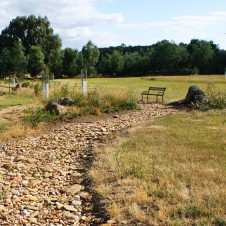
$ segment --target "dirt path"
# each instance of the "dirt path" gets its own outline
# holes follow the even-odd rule
[[[150,105],[141,105],[141,110],[134,111],[121,115],[116,115],[110,118],[106,118],[101,120],[86,122],[68,123],[55,128],[48,133],[35,138],[33,137],[28,137],[22,140],[9,142],[1,144],[0,151],[0,225],[21,225],[60,226],[65,225],[69,226],[74,225],[100,225],[108,220],[103,207],[98,203],[97,196],[92,193],[88,176],[88,170],[92,163],[93,156],[92,152],[93,148],[105,144],[105,140],[112,136],[114,132],[125,130],[130,127],[148,120],[172,114],[176,111],[158,104]]]
[[[27,106],[22,106],[18,105],[20,106],[13,106],[3,109],[0,110],[0,119],[3,120],[7,121],[12,122],[18,121],[22,116],[22,114],[23,110],[27,108]]]

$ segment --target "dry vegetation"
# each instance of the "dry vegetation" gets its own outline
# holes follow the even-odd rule
[[[103,150],[96,150],[96,158],[91,175],[95,183],[95,189],[104,197],[106,206],[110,217],[123,224],[130,225],[169,225],[226,225],[226,121],[226,112],[222,111],[214,112],[202,113],[196,112],[179,114],[155,121],[147,124],[130,132],[129,138],[121,139],[119,143]]]
[[[226,225],[226,149],[226,111],[212,111],[201,113],[197,111],[187,112],[155,121],[130,130],[129,138],[120,139],[117,145],[118,135],[105,150],[96,150],[96,159],[91,174],[95,183],[95,189],[102,195],[110,217],[123,224],[128,225],[171,225]],[[133,96],[134,92],[138,101],[141,91],[152,85],[167,87],[166,96],[166,101],[178,100],[184,97],[190,85],[199,85],[205,92],[209,83],[214,83],[218,89],[225,91],[226,77],[178,77],[134,78],[108,79],[89,79],[89,90],[94,93],[92,101],[104,101],[106,109],[111,110],[112,101],[116,96],[118,101],[126,96]],[[39,84],[32,84],[31,88],[18,91],[10,96],[6,95],[0,96],[0,141],[16,137],[21,137],[42,131],[45,127],[42,123],[35,130],[20,122],[21,118],[28,112],[45,104],[43,100]],[[81,104],[84,100],[77,94],[81,92],[79,84],[80,80],[73,82],[65,80],[61,83],[57,81],[51,85],[51,99],[64,96],[73,97]],[[99,110],[94,108],[88,109],[84,107],[83,111],[98,114]],[[105,99],[99,97],[98,91],[105,93]],[[89,102],[84,102],[85,106],[89,106]]]

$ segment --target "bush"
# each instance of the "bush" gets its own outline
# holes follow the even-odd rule
[[[0,89],[0,96],[2,96],[8,93],[4,91],[2,91]]]
[[[41,84],[37,82],[38,83],[34,84],[34,92],[36,97],[39,96],[42,90]]]
[[[21,85],[21,87],[29,87],[30,83],[29,81],[25,81],[27,82],[23,82]]]
[[[193,107],[196,109],[204,110],[215,109],[222,109],[226,107],[226,93],[223,92],[218,90],[214,85],[210,84],[209,84],[207,88],[206,94],[206,98],[200,103],[198,103]]]
[[[23,120],[25,123],[29,123],[30,124],[34,127],[35,127],[41,122],[45,122],[50,123],[54,122],[54,120],[58,117],[54,111],[53,112],[47,111],[43,108],[40,108],[36,111],[31,111],[30,114],[24,117]]]
[[[61,87],[61,97],[68,97],[69,93],[69,89],[68,82],[67,84],[63,84]]]

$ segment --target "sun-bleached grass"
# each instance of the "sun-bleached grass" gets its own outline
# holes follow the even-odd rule
[[[115,78],[88,78],[87,82],[88,86],[88,95],[94,98],[89,98],[89,101],[84,101],[84,97],[82,96],[81,79],[77,78],[69,79],[50,80],[50,100],[55,100],[60,97],[70,97],[76,100],[76,103],[82,103],[86,106],[79,110],[76,108],[76,112],[72,115],[77,116],[91,113],[92,114],[99,114],[100,110],[92,106],[92,102],[98,101],[96,97],[98,97],[101,103],[105,113],[114,111],[117,109],[117,105],[121,103],[121,108],[133,108],[136,101],[140,101],[141,97],[141,92],[148,89],[149,86],[156,86],[167,87],[166,92],[164,97],[164,101],[167,102],[183,99],[187,92],[188,88],[192,85],[198,85],[202,90],[206,91],[210,84],[214,84],[215,88],[225,94],[226,92],[226,76],[222,75],[216,76],[212,75],[210,76],[154,76]],[[19,89],[15,92],[13,91],[0,97],[0,110],[13,106],[28,106],[31,104],[37,109],[44,106],[48,101],[43,98],[41,87],[41,81],[37,80],[35,81],[29,81],[29,87]],[[7,84],[2,80],[0,80],[0,91],[8,92]],[[2,128],[6,125],[0,125]],[[125,103],[125,97],[127,98]],[[71,112],[70,108],[69,112]]]
[[[148,89],[149,86],[158,86],[167,88],[165,93],[164,100],[167,102],[178,100],[185,98],[187,92],[189,87],[193,85],[197,85],[204,91],[206,91],[208,87],[208,84],[212,84],[222,91],[226,93],[226,76],[222,75],[193,75],[189,76],[150,76],[136,77],[114,78],[88,78],[87,80],[88,90],[96,89],[100,92],[106,93],[110,93],[115,91],[119,91],[132,90],[135,92],[137,101],[141,99],[141,92]],[[72,79],[58,80],[56,81],[64,84],[67,83],[71,86],[74,87],[74,86],[81,90],[81,80],[78,78]]]
[[[111,218],[115,219],[119,222],[127,222],[127,225],[136,225],[139,223],[146,225],[226,225],[226,188],[226,126],[225,122],[226,116],[226,111],[213,111],[205,113],[195,112],[183,113],[176,115],[166,117],[147,124],[140,128],[138,128],[130,134],[130,138],[120,140],[118,144],[110,144],[111,148],[97,150],[96,154],[97,156],[92,169],[91,175],[95,183],[95,189],[106,199],[106,207]]]

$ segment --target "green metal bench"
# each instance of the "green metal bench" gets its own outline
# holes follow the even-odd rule
[[[156,102],[158,102],[160,96],[162,99],[162,103],[163,101],[164,95],[166,88],[167,87],[148,87],[150,88],[146,91],[143,91],[141,94],[142,98],[142,102],[146,96],[147,101],[148,99],[149,101],[149,96],[156,96]]]

